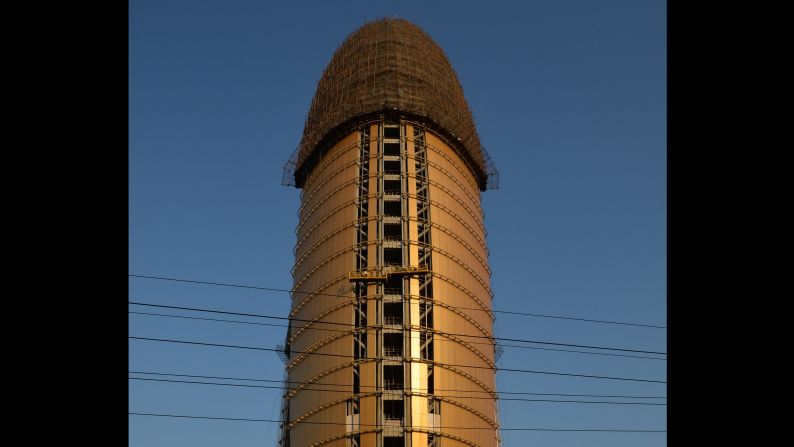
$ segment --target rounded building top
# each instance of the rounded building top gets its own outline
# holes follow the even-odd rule
[[[375,119],[380,115],[392,113],[426,126],[447,140],[461,155],[474,172],[484,191],[488,176],[488,157],[484,152],[458,78],[442,49],[419,27],[403,19],[382,19],[367,23],[349,36],[336,51],[320,80],[307,117],[301,141],[295,155],[295,185],[301,187],[308,173],[325,151],[354,126]]]

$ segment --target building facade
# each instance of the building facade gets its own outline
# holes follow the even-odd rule
[[[444,52],[421,29],[404,20],[386,19],[367,23],[348,38],[335,53],[320,82],[306,121],[302,142],[285,167],[285,183],[302,189],[294,264],[291,319],[284,349],[286,368],[280,445],[291,447],[328,446],[416,447],[497,446],[499,442],[491,288],[480,192],[496,186],[497,174],[481,144],[459,82]]]

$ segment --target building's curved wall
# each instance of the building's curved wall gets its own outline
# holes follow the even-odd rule
[[[402,434],[411,447],[427,447],[433,435],[445,446],[498,446],[496,409],[495,389],[490,280],[486,239],[477,176],[451,146],[425,128],[410,122],[401,123],[399,140],[401,174],[387,178],[400,182],[401,218],[384,218],[385,200],[383,194],[385,161],[397,159],[384,155],[383,122],[373,122],[349,134],[330,149],[306,176],[295,249],[294,288],[288,346],[290,354],[287,369],[290,385],[287,391],[290,446],[350,446],[356,432],[359,446],[380,446],[384,436]],[[386,248],[401,248],[403,267],[421,268],[420,253],[426,253],[431,272],[405,277],[402,296],[384,299],[385,283],[362,283],[357,296],[347,274],[362,268],[384,270]],[[403,366],[405,386],[397,392],[406,412],[401,422],[384,420],[388,392],[383,394],[384,366]],[[366,315],[364,342],[367,351],[354,367],[355,323],[356,308]],[[384,326],[384,300],[403,303],[402,325]],[[403,333],[402,356],[385,356],[385,333]],[[395,241],[384,240],[384,223],[400,222],[402,236]],[[351,400],[358,404],[357,427],[349,428]],[[432,320],[422,320],[420,302],[430,305]],[[440,414],[428,414],[428,399],[436,399]],[[423,337],[433,337],[430,352],[420,349]],[[359,393],[354,393],[353,376],[359,376]],[[421,289],[420,280],[432,285],[431,292]],[[428,395],[428,375],[435,390]],[[422,229],[429,229],[429,236],[420,236]],[[427,213],[418,212],[426,204]]]
[[[321,424],[316,422],[345,423],[345,401],[334,405],[347,394],[317,389],[351,390],[352,378],[349,365],[352,355],[352,336],[350,332],[352,297],[351,292],[339,293],[339,287],[348,285],[346,275],[351,269],[356,241],[355,230],[351,223],[356,217],[356,167],[358,142],[354,133],[337,143],[307,179],[303,192],[295,253],[294,280],[291,329],[288,336],[290,355],[287,369],[290,385],[287,392],[289,400],[290,446],[308,446],[344,433],[345,425]],[[323,445],[342,447],[347,441],[343,438]]]
[[[430,209],[430,220],[447,231],[432,230],[432,244],[435,248],[432,255],[433,285],[434,311],[434,329],[439,332],[471,335],[476,337],[453,336],[456,340],[443,336],[437,336],[433,359],[440,364],[477,366],[435,367],[435,395],[442,399],[441,426],[478,428],[472,429],[441,428],[443,433],[467,440],[479,446],[496,446],[496,438],[495,427],[495,400],[480,398],[489,396],[488,391],[495,391],[494,359],[494,348],[491,340],[483,337],[492,335],[490,272],[487,266],[487,251],[479,190],[475,177],[455,151],[432,133],[426,131]],[[448,437],[441,442],[446,446],[467,444]]]

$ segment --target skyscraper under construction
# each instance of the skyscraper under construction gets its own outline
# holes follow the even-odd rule
[[[492,336],[490,273],[480,192],[497,186],[498,174],[481,144],[458,78],[440,47],[418,27],[404,20],[384,19],[366,24],[347,38],[333,56],[320,81],[307,118],[301,143],[285,167],[284,182],[302,189],[297,236],[290,326],[284,347],[286,370],[280,445],[290,447],[331,446],[414,447],[498,446],[499,439],[495,376],[495,345]]]

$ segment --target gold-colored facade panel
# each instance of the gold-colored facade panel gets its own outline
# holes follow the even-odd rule
[[[356,132],[350,134],[341,140],[323,157],[323,161],[314,169],[307,179],[301,194],[302,200],[302,205],[306,203],[307,196],[325,187],[327,181],[335,176],[335,171],[350,165],[350,162],[354,162],[356,158],[357,138],[358,136]],[[350,178],[342,176],[338,181],[343,182]]]
[[[305,247],[302,251],[304,253],[299,259],[293,273],[296,278],[302,278],[319,265],[322,265],[324,261],[332,260],[342,255],[347,252],[352,252],[355,247],[355,243],[351,244],[350,240],[354,235],[354,230],[351,228],[338,232],[325,239],[320,243],[309,247]]]
[[[429,187],[432,200],[431,204],[435,208],[439,208],[449,215],[449,218],[458,219],[461,223],[468,224],[469,232],[473,232],[475,236],[481,240],[485,241],[485,233],[484,228],[477,223],[482,218],[476,211],[461,201],[460,196],[453,194],[452,189],[440,181],[436,183],[430,183]],[[433,177],[433,169],[429,168],[429,175]]]
[[[476,179],[471,169],[455,150],[451,148],[448,144],[432,132],[428,132],[426,138],[428,146],[436,150],[431,149],[428,153],[428,160],[448,169],[456,171],[458,175],[456,175],[458,181],[469,185],[472,193],[476,193],[479,198],[479,190]]]
[[[467,241],[472,246],[479,249],[477,254],[483,257],[487,257],[486,243],[481,231],[473,227],[469,220],[459,214],[452,214],[451,208],[444,206],[436,206],[437,202],[430,205],[433,207],[432,218],[433,223],[445,228],[449,233],[460,237]]]
[[[441,308],[444,310],[439,310],[439,316],[442,320],[443,327],[449,327],[452,329],[447,332],[462,333],[469,333],[480,336],[480,332],[473,332],[469,326],[462,322],[459,322],[457,317],[464,315],[476,322],[478,326],[484,328],[490,333],[492,333],[492,321],[489,313],[490,309],[489,299],[485,296],[478,296],[467,293],[462,287],[455,284],[451,284],[439,278],[434,278],[434,284],[435,300],[446,304],[449,308]],[[451,311],[456,308],[460,308],[458,313]],[[482,341],[482,338],[475,341]]]

